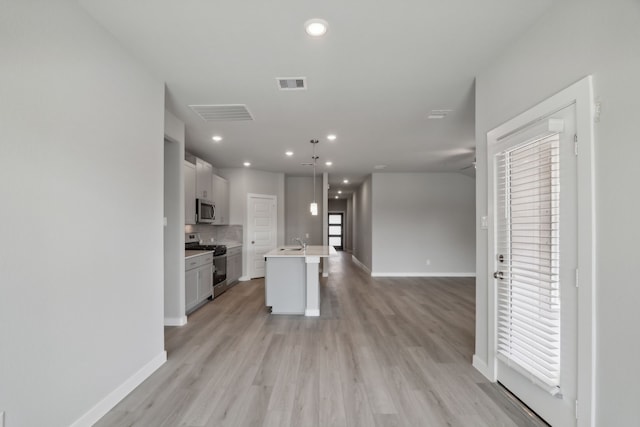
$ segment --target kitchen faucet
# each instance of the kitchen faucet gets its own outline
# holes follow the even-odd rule
[[[301,248],[302,249],[306,249],[307,243],[302,240],[303,239],[297,238],[292,239],[299,244]]]

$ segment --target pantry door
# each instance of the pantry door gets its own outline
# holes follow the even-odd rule
[[[576,105],[571,105],[500,136],[488,147],[490,187],[493,210],[491,253],[495,304],[495,347],[497,380],[553,426],[576,426],[577,368],[577,224]]]
[[[248,273],[251,278],[265,277],[265,264],[264,255],[271,250],[276,248],[277,242],[277,200],[276,196],[268,195],[248,194],[248,230],[247,230],[248,242],[247,256],[248,260]]]

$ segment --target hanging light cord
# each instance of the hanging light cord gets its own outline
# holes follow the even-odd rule
[[[311,142],[313,145],[313,196],[314,194],[313,200],[315,204],[316,202],[316,168],[317,158],[315,150],[316,149],[316,145],[318,142],[318,140],[312,140]]]

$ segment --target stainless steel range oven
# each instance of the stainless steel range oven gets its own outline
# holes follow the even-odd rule
[[[227,282],[227,249],[225,245],[205,245],[200,243],[200,235],[196,233],[187,234],[185,238],[185,249],[213,251],[213,297],[218,296],[228,289]]]
[[[214,298],[222,293],[227,290],[227,260],[226,247],[224,247],[224,254],[216,255],[214,251],[214,256],[213,261],[214,265],[213,288]]]

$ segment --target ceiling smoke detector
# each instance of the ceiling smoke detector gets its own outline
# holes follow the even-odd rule
[[[277,83],[280,90],[307,90],[306,77],[281,77],[276,79]]]

